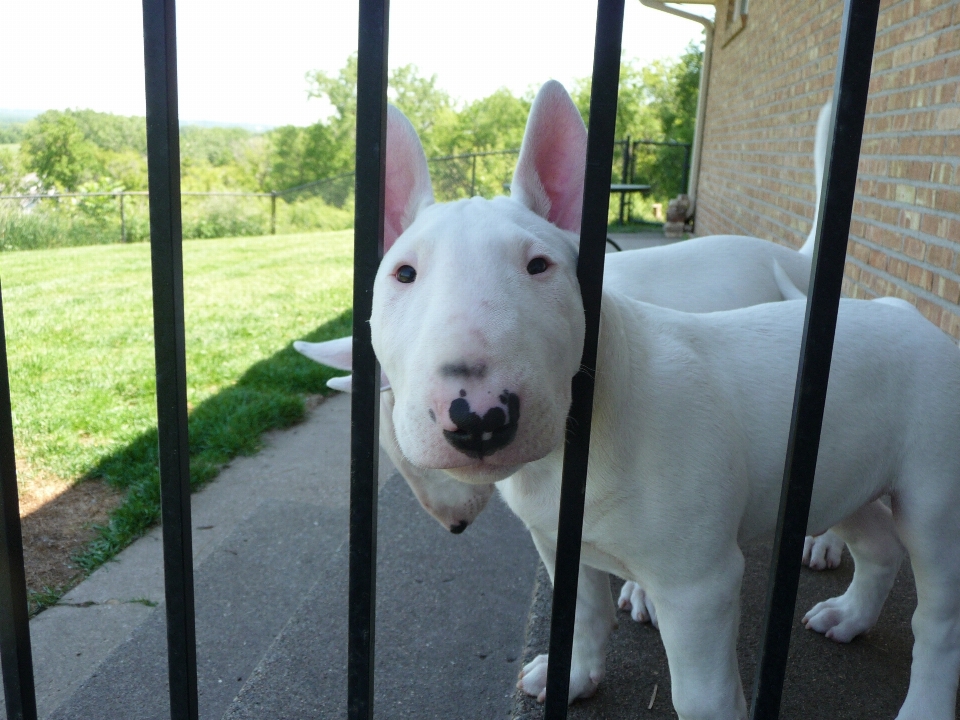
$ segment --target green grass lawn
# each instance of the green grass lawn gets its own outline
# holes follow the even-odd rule
[[[97,476],[126,492],[126,499],[82,561],[91,570],[157,521],[159,508],[156,475],[156,416],[150,258],[147,243],[1,253],[0,265],[16,443],[23,483],[41,473],[71,480]],[[292,340],[333,338],[350,333],[352,290],[352,231],[342,232],[192,241],[184,242],[185,313],[192,480],[196,486],[211,478],[233,456],[254,451],[263,430],[292,424],[303,416],[303,396],[325,391],[325,381],[333,374],[291,350]]]

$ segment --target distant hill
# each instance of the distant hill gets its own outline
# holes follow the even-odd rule
[[[6,109],[0,109],[0,124],[9,124],[22,123],[27,121],[38,115],[44,111],[36,110]]]
[[[180,126],[239,128],[258,134],[271,130],[274,126],[258,124],[200,120],[187,120],[181,119]],[[43,112],[42,110],[4,109],[0,107],[0,125],[25,123]]]

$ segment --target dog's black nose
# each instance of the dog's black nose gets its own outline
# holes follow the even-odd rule
[[[492,407],[481,417],[472,410],[466,397],[459,397],[452,402],[449,409],[449,417],[457,427],[456,431],[444,431],[445,438],[455,448],[469,457],[479,459],[492,454],[512,442],[516,435],[519,412],[520,400],[516,394],[505,390],[499,397],[505,407]]]
[[[464,520],[456,524],[449,527],[450,532],[454,534],[461,534],[468,526],[468,522]]]

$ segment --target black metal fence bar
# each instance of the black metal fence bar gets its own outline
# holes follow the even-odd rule
[[[155,342],[160,475],[169,678],[170,710],[172,720],[197,720],[198,714],[189,459],[187,420],[180,176],[175,17],[175,0],[143,0],[148,169]]]
[[[29,630],[29,623],[17,483],[12,416],[2,303],[0,294],[0,505],[0,615],[0,651],[7,720],[36,720],[37,712]]]
[[[772,567],[768,588],[765,630],[759,657],[752,713],[753,720],[772,720],[778,717],[796,600],[802,554],[818,452],[854,196],[880,0],[847,0],[844,10],[834,91],[836,107],[831,145],[827,152],[825,191],[822,196],[796,388]]]
[[[599,0],[597,20],[578,273],[586,321],[586,330],[580,372],[573,378],[573,398],[567,424],[559,518],[546,695],[544,715],[545,720],[562,720],[566,718],[574,627],[586,482],[587,475],[604,263],[619,79],[624,0]]]
[[[387,63],[389,0],[360,0],[359,20],[355,218],[353,331],[353,377],[351,432],[348,669],[348,719],[353,720],[373,720],[375,614],[376,598],[378,436],[380,372],[371,344],[369,321],[372,309],[373,283],[383,251],[384,189],[385,172]]]

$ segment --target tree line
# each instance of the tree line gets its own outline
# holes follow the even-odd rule
[[[307,78],[309,96],[325,100],[332,110],[330,116],[307,127],[289,125],[257,133],[242,128],[184,126],[181,130],[182,189],[187,190],[217,190],[279,191],[353,170],[357,60],[354,54],[336,74],[314,71]],[[127,117],[86,110],[49,110],[26,123],[0,125],[0,193],[9,194],[29,189],[25,185],[40,186],[34,189],[66,191],[145,190],[147,185],[145,120],[141,117]],[[535,88],[518,96],[503,88],[486,97],[462,105],[437,84],[437,77],[423,77],[414,65],[394,69],[389,77],[390,100],[409,117],[418,131],[428,157],[519,148]],[[658,61],[644,67],[628,60],[622,64],[616,136],[686,143],[692,141],[702,50],[692,43],[679,59]],[[585,120],[589,121],[589,78],[575,82],[570,92]]]
[[[309,96],[326,101],[328,116],[307,127],[289,125],[258,133],[241,127],[181,126],[181,189],[186,192],[239,191],[282,194],[280,204],[254,197],[183,197],[182,214],[184,239],[351,228],[356,104],[357,58],[352,55],[337,73],[312,72],[306,77]],[[45,196],[52,192],[104,193],[147,190],[146,136],[145,119],[84,110],[49,110],[24,123],[0,122],[0,195]],[[423,141],[438,201],[479,194],[488,197],[502,193],[511,176],[527,118],[536,87],[518,95],[502,88],[481,99],[462,104],[437,84],[437,76],[425,77],[411,64],[390,72],[388,98],[408,116]],[[0,201],[0,250],[145,240],[150,232],[145,199],[86,196],[70,200]],[[692,43],[680,58],[655,62],[642,68],[635,60],[622,63],[616,137],[687,143],[693,138],[702,50]],[[653,185],[653,194],[633,209],[647,212],[652,201],[662,202],[683,191],[682,148],[656,146],[636,155],[634,181]],[[590,80],[574,82],[569,92],[587,122],[589,118]],[[283,192],[307,184],[310,191]],[[615,159],[615,177],[619,179],[620,159]]]

